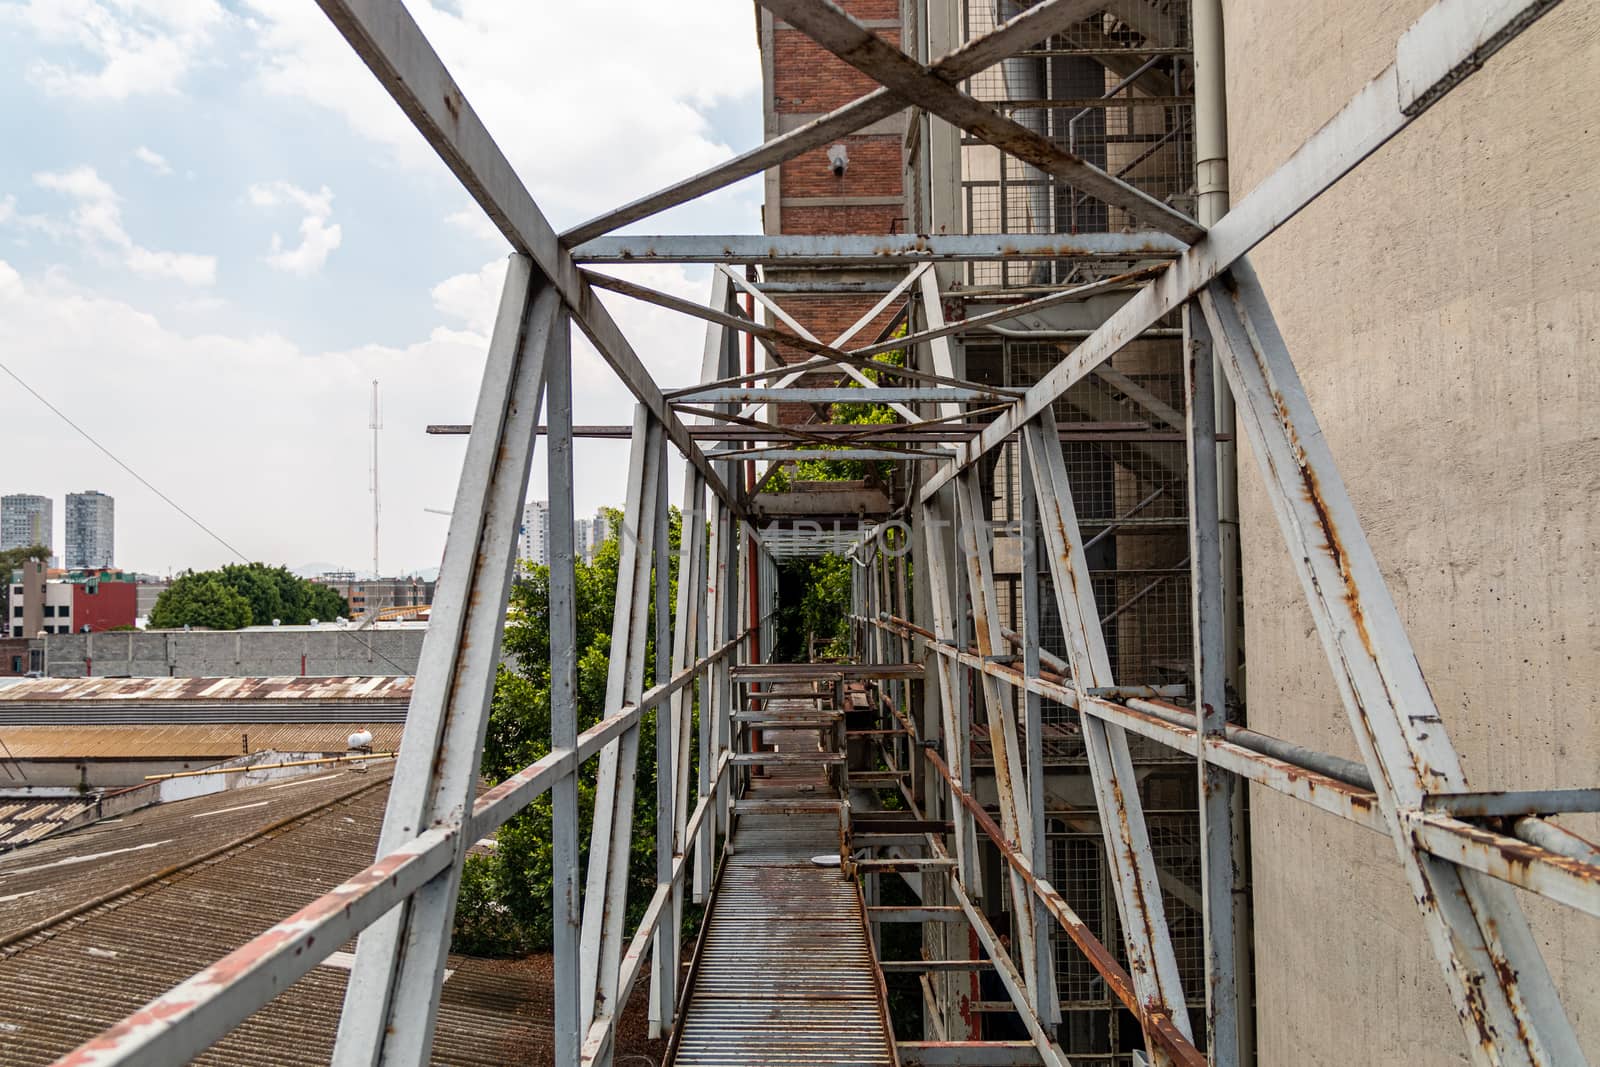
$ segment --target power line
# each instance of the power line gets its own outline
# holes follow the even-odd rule
[[[226,548],[242,562],[249,562],[249,557],[207,526],[159,489],[86,431],[1,361],[0,368],[23,388],[120,467],[213,539]]]
[[[42,404],[134,478],[209,536],[227,549],[242,562],[251,562],[247,556],[189,512],[145,478],[70,418],[5,364],[0,361],[0,368]],[[337,631],[347,634],[373,654],[404,674],[414,673],[391,659],[360,636],[347,630]]]

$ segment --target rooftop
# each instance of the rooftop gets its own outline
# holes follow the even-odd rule
[[[0,1016],[7,1064],[46,1064],[361,869],[374,854],[389,782],[386,766],[368,771],[341,770],[164,805],[96,824],[0,858],[0,986],[8,991]],[[442,995],[435,1058],[438,1062],[494,1067],[511,1062],[537,1062],[550,1045],[548,968],[542,960],[502,961],[453,956]],[[195,1062],[207,1064],[323,1064],[328,1062],[350,959],[337,952]]]

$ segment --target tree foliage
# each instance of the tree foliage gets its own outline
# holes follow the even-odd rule
[[[348,613],[348,604],[336,589],[298,577],[282,566],[272,567],[261,563],[229,564],[218,570],[184,573],[159,597],[148,619],[152,628],[202,627],[212,629],[238,629],[252,624],[265,625],[277,620],[288,625],[304,625],[313,619],[330,620]]]
[[[216,572],[191,572],[180,576],[160,595],[149,616],[149,626],[157,629],[180,628],[187,626],[218,630],[235,630],[251,624],[252,615],[249,600],[221,581]]]
[[[0,573],[8,578],[25,560],[48,560],[51,554],[50,549],[46,546],[37,544],[0,551]]]
[[[456,951],[487,955],[509,955],[545,949],[551,944],[553,855],[551,797],[547,792],[499,830],[494,854],[469,856],[458,901],[453,945]],[[550,753],[551,675],[549,652],[549,569],[527,564],[513,590],[504,638],[505,657],[496,681],[481,771],[489,782],[501,781]],[[575,563],[576,683],[577,726],[580,732],[600,721],[604,707],[620,555],[621,512],[607,508],[611,532],[590,563]],[[654,890],[656,805],[654,713],[641,720],[635,785],[628,887],[628,926],[636,925]],[[579,776],[579,826],[592,825],[598,760],[585,765]],[[671,601],[675,602],[677,558],[681,521],[677,508],[672,510],[669,529]],[[654,626],[649,627],[645,678],[654,678]],[[580,833],[580,865],[586,871],[589,839]]]

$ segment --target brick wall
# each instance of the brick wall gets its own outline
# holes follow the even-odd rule
[[[783,201],[778,216],[781,233],[803,235],[885,234],[905,230],[903,137],[880,130],[841,138],[850,159],[844,175],[833,174],[825,146],[799,156],[781,166],[776,190]],[[873,91],[878,84],[831,55],[800,32],[779,21],[773,25],[772,68],[773,110],[798,122],[837,108]],[[829,343],[875,305],[877,296],[784,296],[777,298],[782,306],[822,342]],[[841,6],[880,37],[899,48],[899,29],[873,23],[898,22],[900,0],[840,0]],[[809,405],[783,405],[778,419],[788,425],[819,418]],[[887,311],[857,334],[850,345],[871,344],[893,313]],[[827,385],[841,378],[840,371],[807,376],[800,384]],[[779,356],[787,363],[810,358],[806,352],[780,345]]]

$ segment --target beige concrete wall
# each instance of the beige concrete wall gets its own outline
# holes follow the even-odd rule
[[[1401,136],[1261,247],[1253,257],[1470,779],[1477,788],[1596,785],[1600,775],[1600,301],[1600,2],[1567,0]],[[1390,842],[1289,800],[1253,792],[1261,1064],[1403,1064],[1409,1067],[1466,1063],[1465,1043]],[[1394,41],[1430,4],[1425,0],[1226,0],[1232,170],[1235,203],[1391,59]],[[1254,464],[1240,456],[1250,715],[1257,728],[1353,758],[1357,753]],[[1533,923],[1590,1059],[1600,1058],[1600,922],[1535,901]]]

